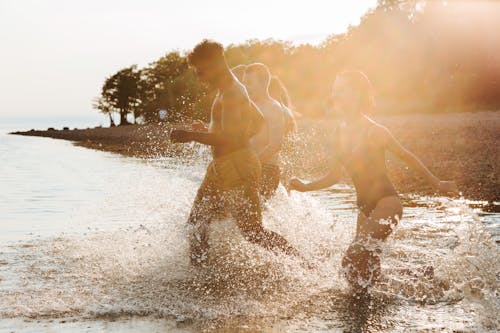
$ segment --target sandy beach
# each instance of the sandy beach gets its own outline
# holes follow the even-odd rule
[[[495,111],[480,112],[437,114],[422,114],[387,116],[375,117],[379,122],[388,127],[404,146],[413,152],[441,179],[451,179],[456,181],[466,199],[494,202],[500,201],[499,171],[500,159],[500,111]],[[12,134],[48,137],[73,141],[76,145],[135,157],[148,158],[174,156],[182,152],[182,146],[170,144],[168,138],[171,126],[167,125],[131,125],[108,128],[33,130]],[[401,193],[434,194],[431,188],[426,185],[393,156],[388,155],[388,163],[391,177]],[[299,120],[299,134],[306,134],[312,131],[328,133],[331,129],[331,124],[322,120],[310,119]]]

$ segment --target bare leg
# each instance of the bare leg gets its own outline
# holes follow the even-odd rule
[[[277,166],[271,165],[264,165],[262,168],[262,175],[260,187],[260,194],[266,201],[270,199],[275,193],[279,185],[280,179],[280,170]]]
[[[213,217],[218,212],[220,201],[220,195],[213,182],[209,173],[211,171],[207,170],[207,174],[198,191],[191,210],[188,221],[191,229],[189,234],[190,252],[190,257],[192,265],[200,265],[207,261],[209,244],[208,243],[208,227]]]
[[[237,221],[238,226],[247,240],[253,243],[255,243],[269,250],[275,251],[277,250],[285,253],[289,255],[300,256],[298,251],[288,243],[286,239],[277,233],[266,229],[263,227],[261,210],[258,191],[258,187],[252,187],[243,189],[241,197],[236,200],[235,205],[235,210],[233,214]]]
[[[380,243],[384,241],[392,232],[393,228],[398,222],[402,214],[402,208],[398,196],[393,196],[381,199],[368,218],[363,213],[359,212],[355,239],[348,248],[342,261],[342,265],[346,272],[347,278],[349,282],[356,286],[364,287],[377,280],[380,274]]]

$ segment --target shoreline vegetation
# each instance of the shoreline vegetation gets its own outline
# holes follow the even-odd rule
[[[376,120],[390,129],[403,145],[413,152],[441,179],[455,180],[466,199],[485,201],[491,203],[500,201],[500,185],[498,171],[500,163],[500,111],[482,111],[478,112],[438,114],[420,114],[385,116],[375,116]],[[73,141],[75,145],[93,149],[117,153],[126,156],[145,158],[170,157],[181,156],[185,151],[187,145],[174,145],[169,142],[168,135],[171,128],[185,126],[166,124],[162,125],[131,125],[106,128],[100,127],[84,129],[56,129],[21,131],[10,133],[17,135],[46,137]],[[302,119],[298,121],[299,137],[306,138],[296,146],[304,146],[301,159],[309,159],[314,156],[315,164],[325,158],[324,154],[318,154],[317,147],[324,146],[325,138],[335,125],[319,119]],[[388,153],[388,166],[391,177],[400,193],[412,193],[426,195],[434,195],[433,191],[393,156]],[[498,205],[492,205],[494,210],[498,209]],[[316,151],[309,151],[312,145]],[[316,133],[321,135],[308,135]]]
[[[369,9],[361,18],[358,25],[350,26],[345,33],[330,35],[318,44],[295,44],[289,41],[270,39],[262,40],[254,39],[226,46],[224,52],[227,63],[231,67],[259,62],[268,66],[272,74],[282,82],[288,93],[275,93],[275,98],[307,118],[319,118],[332,108],[331,88],[336,75],[346,70],[362,70],[373,84],[378,110],[387,115],[421,113],[426,111],[441,112],[471,111],[480,109],[495,110],[500,109],[500,47],[494,31],[500,31],[500,12],[496,3],[483,1],[479,7],[472,1],[418,1],[396,0],[379,0],[374,8]],[[110,123],[123,124],[133,122],[154,124],[161,118],[174,124],[192,119],[206,120],[216,91],[200,82],[194,70],[188,64],[186,51],[167,51],[167,53],[145,66],[131,65],[112,73],[105,78],[99,95],[94,100],[93,107],[109,117]]]

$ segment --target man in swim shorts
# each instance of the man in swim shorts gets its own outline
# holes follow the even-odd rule
[[[200,80],[218,90],[212,106],[210,124],[207,131],[197,131],[175,130],[171,133],[171,141],[176,142],[189,142],[194,141],[211,146],[213,158],[207,169],[205,177],[197,193],[188,221],[192,228],[190,239],[190,250],[191,262],[197,266],[207,261],[208,241],[208,224],[220,211],[229,206],[239,228],[246,239],[267,249],[281,251],[287,254],[298,255],[297,251],[280,235],[263,227],[261,209],[259,199],[259,190],[261,174],[261,166],[259,158],[249,142],[251,137],[258,133],[264,122],[264,118],[258,107],[250,100],[245,88],[237,79],[228,67],[224,56],[222,44],[205,40],[194,48],[188,57],[189,64],[194,68]]]

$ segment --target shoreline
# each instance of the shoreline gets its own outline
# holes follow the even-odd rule
[[[376,121],[387,127],[403,145],[418,156],[435,175],[444,180],[455,180],[466,199],[492,202],[500,202],[500,184],[499,177],[500,155],[500,111],[481,112],[468,113],[422,114],[383,116],[375,116]],[[132,157],[147,158],[180,156],[185,148],[181,145],[173,145],[169,143],[168,136],[171,129],[179,126],[163,125],[130,125],[107,128],[98,127],[89,129],[41,130],[19,131],[8,134],[47,137],[72,141],[75,145],[119,154]],[[412,193],[426,195],[434,195],[433,191],[393,156],[388,153],[388,164],[389,174],[399,192],[405,194]],[[299,135],[317,131],[327,133],[332,129],[330,122],[314,119],[303,119],[298,121]],[[321,142],[312,142],[312,144],[321,144]]]

